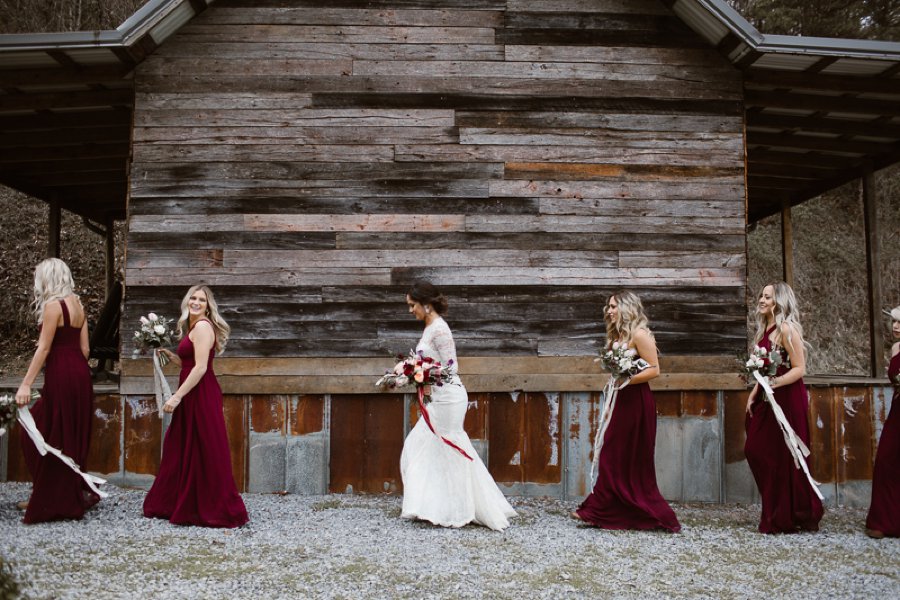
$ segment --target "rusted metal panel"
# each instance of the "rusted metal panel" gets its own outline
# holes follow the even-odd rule
[[[250,397],[250,429],[256,433],[285,433],[286,427],[287,398],[279,395],[262,395]]]
[[[724,413],[722,417],[724,422],[724,455],[726,464],[736,463],[746,460],[744,449],[746,438],[746,404],[749,390],[745,391],[730,391],[724,393]]]
[[[331,408],[330,469],[329,490],[333,492],[344,492],[348,490],[371,493],[399,492],[402,488],[399,463],[404,438],[403,425],[404,402],[402,396],[394,394],[379,394],[375,395],[338,395],[332,397]]]
[[[491,394],[488,403],[489,468],[497,482],[510,483],[561,483],[561,424],[559,394],[514,393],[509,394]]]
[[[590,491],[591,477],[592,449],[599,422],[599,413],[602,407],[601,396],[600,392],[568,394],[568,420],[566,426],[566,493],[571,497],[583,497]]]
[[[244,396],[234,395],[225,395],[223,399],[223,411],[228,439],[233,474],[236,484],[241,491],[245,491],[247,486],[248,440],[249,435],[247,414],[248,410],[248,399]]]
[[[813,387],[808,389],[810,401],[809,417],[810,437],[810,442],[809,446],[811,454],[809,464],[811,473],[818,482],[825,483],[834,482],[836,478],[836,466],[837,448],[834,435],[837,425],[834,412],[834,388],[823,388]]]
[[[681,402],[681,391],[655,391],[653,394],[656,405],[657,416],[680,417],[682,413]]]
[[[874,458],[871,441],[874,437],[872,406],[872,389],[864,387],[834,388],[835,405],[837,420],[834,434],[837,451],[835,481],[840,482],[864,480],[871,480]]]
[[[292,397],[288,406],[290,413],[290,435],[302,435],[319,432],[324,429],[324,415],[325,399],[323,395],[303,395]]]
[[[95,396],[90,443],[86,466],[89,471],[107,474],[118,473],[120,469],[122,420],[122,408],[121,397],[117,394],[105,394]]]
[[[464,428],[468,435],[472,439],[487,439],[487,402],[490,395],[481,393],[470,393],[468,396],[469,403],[464,422]]]
[[[156,404],[155,398],[151,396],[138,396],[131,395],[125,396],[124,409],[124,451],[125,455],[124,466],[126,473],[149,475],[156,475],[160,463],[162,438],[161,431],[161,425]]]
[[[714,417],[717,413],[717,392],[713,391],[684,391],[681,398],[682,414],[686,416]]]

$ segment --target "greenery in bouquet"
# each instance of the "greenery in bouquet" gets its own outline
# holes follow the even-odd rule
[[[146,355],[150,350],[167,347],[173,344],[174,337],[174,333],[171,327],[172,321],[162,316],[152,312],[145,316],[140,316],[140,328],[134,332],[135,355]],[[164,354],[159,357],[163,365],[167,362]]]
[[[398,361],[392,370],[388,370],[376,383],[376,387],[391,389],[413,386],[419,389],[429,386],[441,386],[448,381],[452,375],[452,368],[454,364],[452,360],[444,365],[430,357],[424,356],[422,352],[410,351],[408,356],[397,354]],[[426,394],[423,401],[430,401],[430,397]]]
[[[3,436],[9,429],[12,424],[16,421],[18,412],[18,407],[13,394],[4,394],[0,396],[0,436]],[[40,397],[40,392],[33,390],[31,396],[32,401]]]
[[[637,356],[636,350],[628,348],[627,344],[616,341],[604,350],[601,351],[599,357],[595,359],[595,362],[600,362],[603,367],[612,374],[614,380],[629,379],[638,373],[646,369],[650,366],[645,360]]]
[[[747,357],[742,357],[739,359],[741,363],[741,379],[748,384],[754,384],[757,383],[752,373],[759,372],[764,378],[771,378],[775,376],[779,367],[784,363],[781,352],[777,347],[770,350],[755,345],[752,349]]]

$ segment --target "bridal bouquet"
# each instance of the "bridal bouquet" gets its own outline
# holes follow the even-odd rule
[[[8,394],[4,394],[0,396],[0,438],[4,435],[12,424],[17,420],[18,408],[14,395]],[[40,397],[39,391],[33,390],[30,398],[34,400]]]
[[[140,329],[134,332],[134,341],[136,346],[135,355],[139,354],[143,355],[147,354],[148,350],[169,346],[173,343],[174,334],[170,326],[172,321],[156,314],[152,312],[145,316],[140,316]],[[168,360],[164,355],[159,358],[164,366]]]
[[[594,360],[601,363],[603,367],[611,373],[614,380],[629,379],[638,373],[646,369],[650,366],[644,359],[637,357],[637,353],[634,349],[628,348],[626,344],[616,341],[605,352],[601,351],[600,356]]]
[[[423,389],[427,386],[441,386],[448,382],[451,377],[454,364],[452,359],[446,366],[430,357],[424,356],[422,352],[410,351],[409,355],[404,357],[401,353],[397,356],[398,362],[393,369],[388,371],[375,383],[376,387],[394,389],[414,385],[418,390]],[[424,395],[424,402],[430,401],[430,396]]]
[[[760,346],[755,345],[750,352],[748,357],[739,359],[742,363],[741,378],[746,383],[756,383],[754,372],[758,372],[764,378],[769,379],[775,376],[778,369],[783,363],[782,355],[778,348],[774,348],[768,351]]]

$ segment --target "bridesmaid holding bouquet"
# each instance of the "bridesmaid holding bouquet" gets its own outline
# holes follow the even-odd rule
[[[44,380],[40,398],[31,410],[36,426],[48,444],[60,450],[83,468],[88,454],[94,394],[87,358],[89,354],[88,335],[85,313],[78,296],[74,292],[74,282],[67,264],[58,258],[49,258],[36,265],[34,284],[34,307],[40,330],[37,348],[28,370],[16,394],[16,403],[24,407],[31,399],[31,387],[41,369],[45,367]],[[29,436],[22,435],[22,446],[24,457],[33,481],[33,491],[29,501],[19,506],[26,509],[24,523],[30,523],[82,518],[86,510],[97,503],[101,498],[87,487],[81,476],[53,455],[41,456]]]
[[[597,462],[598,468],[597,479],[593,490],[572,516],[592,526],[607,529],[630,529],[643,530],[660,529],[674,533],[680,531],[681,527],[672,509],[659,492],[655,470],[656,406],[648,381],[659,376],[657,348],[639,297],[630,291],[620,291],[609,297],[605,311],[605,319],[607,327],[607,349],[611,349],[616,341],[617,346],[635,350],[634,359],[642,358],[650,366],[632,377],[625,387],[621,388],[605,434]]]
[[[890,312],[893,338],[897,341],[892,345],[888,376],[894,389],[890,412],[884,424],[878,446],[873,472],[871,502],[866,523],[866,534],[870,537],[877,539],[885,537],[900,537],[900,409],[896,408],[900,400],[900,305]]]
[[[228,441],[223,413],[223,396],[212,367],[214,355],[224,349],[230,328],[220,314],[211,290],[206,285],[197,285],[189,289],[182,302],[182,313],[177,326],[178,335],[183,335],[176,354],[164,349],[158,350],[181,367],[178,388],[166,402],[163,409],[173,415],[164,440],[163,454],[158,474],[144,502],[144,516],[165,518],[174,524],[229,528],[238,527],[248,522],[248,515],[233,478]]]
[[[757,383],[749,395],[747,405],[745,454],[762,499],[762,512],[759,527],[760,533],[793,533],[803,531],[817,531],[824,511],[822,504],[802,470],[796,467],[772,408]],[[774,391],[774,399],[783,411],[790,426],[805,445],[809,447],[810,437],[808,420],[809,402],[802,377],[805,373],[805,348],[796,297],[790,286],[783,281],[765,286],[760,293],[756,312],[757,328],[755,344],[769,352],[774,348],[780,351],[782,362],[770,383]]]

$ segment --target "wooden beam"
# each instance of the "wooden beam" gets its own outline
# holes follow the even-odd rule
[[[57,199],[52,199],[49,204],[48,235],[48,248],[47,257],[60,258],[61,210],[61,202]]]
[[[782,254],[783,280],[793,288],[794,283],[793,237],[792,232],[792,220],[791,207],[789,203],[783,203],[781,211],[782,239]]]
[[[873,116],[900,116],[900,102],[893,100],[861,99],[843,96],[825,96],[810,94],[787,93],[783,91],[760,91],[751,89],[745,91],[745,107],[753,106],[796,109],[815,111],[869,114]]]
[[[748,84],[766,85],[780,88],[822,90],[833,92],[887,94],[900,94],[900,86],[895,79],[883,78],[834,75],[806,72],[765,70],[750,68],[744,72],[744,81]]]
[[[815,132],[823,132],[843,135],[868,136],[890,138],[900,138],[900,125],[891,122],[869,121],[860,121],[836,118],[809,117],[753,112],[748,112],[747,119],[748,128],[759,127],[776,128],[793,131],[801,130]]]
[[[111,217],[106,220],[105,227],[105,266],[106,298],[108,298],[113,288],[115,281],[115,222]]]
[[[792,148],[845,153],[853,153],[863,155],[871,155],[887,153],[895,150],[896,145],[889,143],[850,141],[839,138],[825,138],[812,136],[796,135],[784,133],[780,134],[764,133],[748,131],[747,136],[747,144],[753,146],[762,146]]]
[[[869,168],[865,170],[861,179],[860,191],[862,198],[864,217],[867,272],[867,282],[869,317],[870,369],[870,376],[877,377],[884,375],[885,363],[881,337],[881,300],[882,294],[880,273],[881,263],[881,256],[878,235],[877,205],[878,201],[873,171]]]
[[[117,106],[133,106],[134,100],[134,91],[130,89],[118,89],[114,90],[102,90],[55,92],[32,94],[0,95],[0,111],[54,109],[69,108]]]

